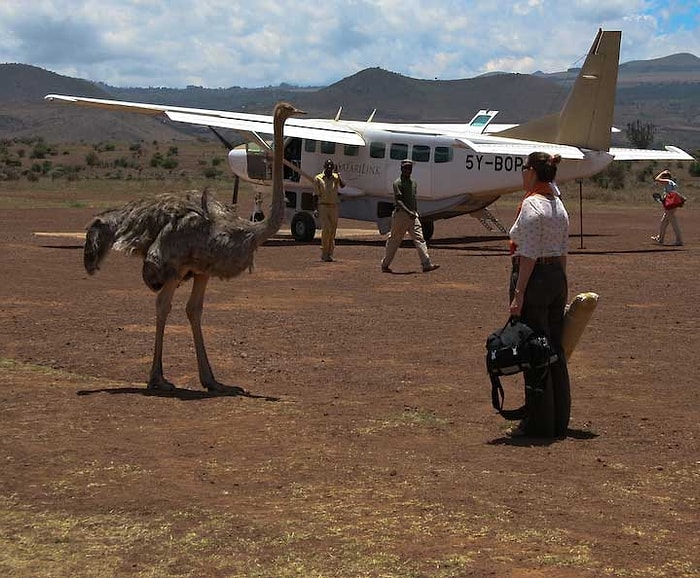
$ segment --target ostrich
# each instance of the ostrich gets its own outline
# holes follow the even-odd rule
[[[283,177],[283,129],[286,119],[293,115],[305,113],[286,103],[278,103],[274,110],[274,129],[272,203],[270,215],[265,221],[253,222],[240,218],[220,202],[208,196],[207,192],[188,192],[184,197],[165,193],[154,198],[130,202],[121,208],[101,213],[88,225],[84,253],[84,267],[91,276],[97,271],[111,248],[140,256],[143,260],[142,276],[146,285],[156,293],[156,331],[153,359],[147,389],[171,391],[176,387],[164,378],[162,361],[164,330],[175,291],[182,281],[193,278],[193,287],[185,309],[194,339],[200,383],[208,391],[225,392],[232,390],[216,380],[207,357],[201,326],[204,295],[209,277],[231,278],[252,267],[254,252],[262,243],[278,231],[282,223],[284,210]]]

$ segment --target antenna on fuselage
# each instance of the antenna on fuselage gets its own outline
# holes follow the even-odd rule
[[[342,106],[340,106],[334,120],[339,122],[342,111]]]
[[[366,121],[368,124],[372,122],[375,115],[377,111],[377,109],[375,108],[370,115]]]

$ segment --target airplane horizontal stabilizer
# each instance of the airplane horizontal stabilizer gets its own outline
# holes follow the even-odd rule
[[[628,161],[641,160],[682,160],[691,161],[696,160],[691,155],[679,148],[674,146],[665,146],[665,150],[643,149],[620,148],[612,147],[609,149],[609,153],[614,156],[614,160],[624,160]]]

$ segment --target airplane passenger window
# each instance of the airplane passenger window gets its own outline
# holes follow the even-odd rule
[[[416,162],[429,162],[430,158],[430,147],[425,145],[414,145],[412,151],[412,160]]]
[[[438,146],[435,149],[434,159],[435,163],[440,163],[451,162],[453,158],[453,151],[452,147]]]
[[[324,154],[331,155],[335,154],[335,148],[336,143],[332,142],[325,141],[321,141],[321,153]]]
[[[344,154],[347,156],[358,156],[359,152],[359,146],[357,145],[345,145],[344,150]]]
[[[381,142],[370,142],[370,158],[385,158],[385,151],[386,147],[385,143]]]
[[[408,144],[400,143],[392,143],[390,150],[390,158],[396,160],[403,160],[408,158]]]
[[[316,151],[316,145],[317,141],[310,139],[305,139],[305,152],[311,153],[315,153]]]

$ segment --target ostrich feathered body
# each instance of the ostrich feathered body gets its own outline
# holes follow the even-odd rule
[[[131,202],[120,208],[102,213],[89,225],[85,253],[85,267],[91,274],[97,270],[110,247],[143,258],[143,281],[156,292],[170,279],[187,279],[193,274],[202,274],[226,279],[231,278],[252,267],[255,250],[268,236],[269,224],[252,222],[238,217],[235,210],[217,201],[205,192],[192,191],[183,195],[163,194],[155,197]]]

